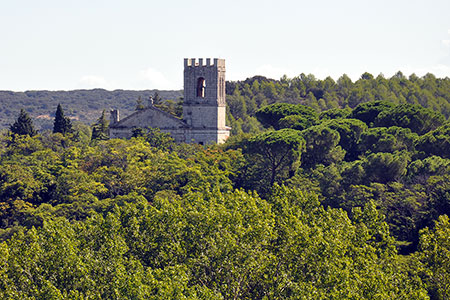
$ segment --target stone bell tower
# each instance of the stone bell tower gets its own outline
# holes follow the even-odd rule
[[[184,90],[183,119],[191,129],[190,140],[201,144],[212,143],[223,143],[229,136],[230,132],[230,128],[225,125],[226,115],[225,82],[225,59],[206,59],[206,61],[202,59],[184,59]]]

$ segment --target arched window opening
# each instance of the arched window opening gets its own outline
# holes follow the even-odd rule
[[[198,78],[197,87],[197,97],[201,97],[204,98],[205,96],[206,81],[205,80],[203,77],[199,77],[201,78]]]

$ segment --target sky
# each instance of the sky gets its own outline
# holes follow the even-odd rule
[[[226,60],[227,80],[242,80],[257,75],[278,79],[284,74],[291,78],[302,73],[312,74],[321,79],[330,76],[336,80],[345,73],[355,81],[366,71],[376,76],[381,73],[387,78],[401,70],[406,76],[414,73],[421,76],[431,72],[439,77],[450,77],[450,0],[444,0],[276,0],[225,0],[219,1],[159,0],[0,0],[0,90],[24,91],[29,90],[63,90],[104,88],[109,90],[120,89],[183,89],[183,58],[222,58]]]

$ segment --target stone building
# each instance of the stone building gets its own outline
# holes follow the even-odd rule
[[[139,110],[121,120],[119,118],[119,114],[118,110],[111,111],[110,132],[110,138],[130,138],[132,134],[132,130],[136,128],[158,128],[163,132],[170,133],[176,142],[197,143],[201,144],[218,143],[222,143],[229,137],[231,128],[225,125],[226,115],[225,72],[225,59],[197,59],[184,59],[184,89],[183,118],[180,119],[155,107],[151,101],[143,110]]]

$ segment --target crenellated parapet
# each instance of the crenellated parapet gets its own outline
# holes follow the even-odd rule
[[[184,67],[210,67],[225,68],[225,60],[216,58],[212,59],[208,58],[205,59],[201,58],[185,58],[184,61]]]

